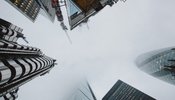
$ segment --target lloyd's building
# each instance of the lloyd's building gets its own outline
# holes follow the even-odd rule
[[[23,30],[19,27],[8,22],[2,19],[0,19],[0,100],[14,100],[18,97],[17,93],[20,86],[28,82],[34,78],[38,76],[41,76],[47,73],[54,67],[55,63],[56,60],[49,57],[45,55],[37,48],[23,45],[18,44],[17,42],[18,38],[22,38],[25,39],[24,35],[22,33]]]

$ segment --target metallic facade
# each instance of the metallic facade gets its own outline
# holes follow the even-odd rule
[[[23,34],[15,30],[17,28],[13,29],[10,29],[12,28],[8,26],[13,26],[13,24],[9,24],[7,21],[0,19],[0,29],[0,99],[10,100],[14,100],[17,96],[17,91],[19,87],[29,81],[38,76],[41,76],[47,73],[54,67],[55,63],[56,60],[53,59],[43,54],[40,49],[33,47],[22,45],[18,44],[17,41],[18,38],[22,38],[24,37]],[[9,99],[12,98],[14,99]]]
[[[2,19],[0,19],[0,21],[1,27],[0,25],[1,32],[0,37],[8,41],[12,42],[16,42],[18,38],[21,38],[25,39],[24,35],[22,33],[23,29],[6,21]]]
[[[109,91],[103,98],[102,100],[155,100],[155,99],[151,97],[146,94],[145,94],[142,92],[127,84],[120,80],[117,81],[117,82]]]
[[[140,69],[153,76],[160,79],[172,84],[175,85],[175,49],[173,48],[165,48],[167,49],[163,49],[151,52],[144,54],[139,57],[138,58],[136,61],[137,65]]]

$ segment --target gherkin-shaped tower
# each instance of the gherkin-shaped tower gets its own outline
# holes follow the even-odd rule
[[[157,78],[165,81],[174,85],[175,85],[175,48],[167,48],[163,49],[155,51],[150,52],[142,55],[137,58],[136,63],[139,68],[145,72]]]

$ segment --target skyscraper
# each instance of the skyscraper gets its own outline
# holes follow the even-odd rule
[[[137,66],[142,70],[151,75],[155,77],[165,81],[174,85],[175,85],[175,49],[173,48],[166,48],[164,49],[163,49],[155,51],[150,52],[142,55],[138,57],[138,59],[136,61]]]
[[[32,21],[34,22],[38,15],[40,13],[48,18],[53,22],[55,18],[55,14],[56,15],[59,22],[60,22],[60,26],[61,26],[63,30],[68,30],[68,29],[64,23],[64,16],[63,16],[61,7],[65,6],[67,10],[68,19],[70,28],[71,30],[73,29],[82,23],[87,23],[89,18],[94,15],[95,15],[100,11],[107,5],[112,6],[116,3],[120,0],[7,0],[5,0],[9,3],[19,11],[27,17]],[[125,2],[127,0],[121,0],[119,1],[124,1]]]
[[[44,11],[42,15],[43,15],[53,22],[54,22],[55,18],[55,14],[56,16],[55,11],[56,10],[52,7],[52,3],[51,0],[35,0],[38,1],[39,5],[40,3],[41,10],[43,10]]]
[[[34,22],[40,10],[40,6],[37,2],[36,0],[5,0],[9,3],[24,15],[32,21]]]
[[[145,94],[142,92],[127,84],[120,80],[117,81],[117,82],[109,91],[103,98],[102,100],[155,100],[155,99],[151,97],[146,94]]]
[[[56,9],[52,8],[52,5],[51,0],[5,0],[9,3],[19,11],[33,22],[35,21],[39,13],[40,13],[46,17],[53,22],[55,18],[55,10]],[[43,10],[43,13],[40,11]]]
[[[89,17],[90,17],[96,14],[101,10],[107,5],[108,5],[112,6],[113,4],[118,2],[118,0],[65,0],[67,1],[66,4],[68,15],[69,22],[71,30],[72,29],[76,27],[76,26],[82,23],[86,23],[88,21]]]
[[[23,29],[15,25],[11,24],[11,23],[6,21],[2,19],[0,19],[1,31],[2,29],[3,34],[1,34],[1,37],[8,40],[9,41],[16,42],[19,37],[25,39],[24,35],[22,33]]]
[[[18,97],[17,94],[19,87],[29,81],[38,76],[41,76],[47,73],[54,67],[55,63],[56,60],[53,59],[43,54],[40,49],[33,47],[22,45],[18,44],[17,41],[18,38],[23,38],[25,39],[24,35],[20,32],[22,32],[22,29],[2,19],[0,19],[0,99],[5,100],[13,100]]]
[[[80,82],[77,86],[77,88],[76,86],[73,92],[69,98],[66,100],[97,100],[88,82],[87,81],[84,81]]]

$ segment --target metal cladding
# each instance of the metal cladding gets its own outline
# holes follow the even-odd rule
[[[0,18],[0,33],[1,31],[0,38],[1,38],[7,41],[14,42],[16,42],[18,38],[22,38],[27,42],[29,41],[26,41],[24,35],[22,33],[23,29],[15,25],[11,24],[11,23],[4,20]]]
[[[1,26],[5,26],[3,27],[8,28],[17,32],[18,33],[22,33],[23,29],[15,25],[14,25],[11,23],[0,18],[0,20]]]
[[[18,32],[8,28],[1,26],[0,25],[1,36],[2,38],[8,41],[15,42],[16,42],[19,37],[23,37],[23,34],[21,34]]]
[[[157,78],[165,81],[174,85],[175,85],[175,49],[173,48],[166,48],[164,49],[163,49],[155,51],[150,52],[142,55],[137,58],[136,63],[139,68],[145,72]]]
[[[40,49],[33,47],[22,45],[19,44],[15,41],[13,40],[18,38],[19,38],[18,35],[19,32],[16,31],[4,26],[0,23],[0,47],[0,100],[1,98],[2,97],[7,98],[7,95],[9,98],[14,98],[14,94],[13,96],[12,93],[14,90],[18,89],[18,87],[24,84],[34,78],[38,76],[41,76],[47,73],[52,69],[55,64],[55,60],[43,54]],[[11,94],[11,97],[9,97],[8,93],[9,94]],[[23,36],[23,34],[21,33],[19,34]],[[10,99],[4,99],[7,100],[12,100]]]
[[[144,93],[127,84],[120,80],[118,80],[115,84],[103,98],[102,100],[157,100]]]
[[[17,95],[18,89],[18,88],[14,90],[1,97],[0,96],[0,100],[14,100],[18,98],[18,93]]]

